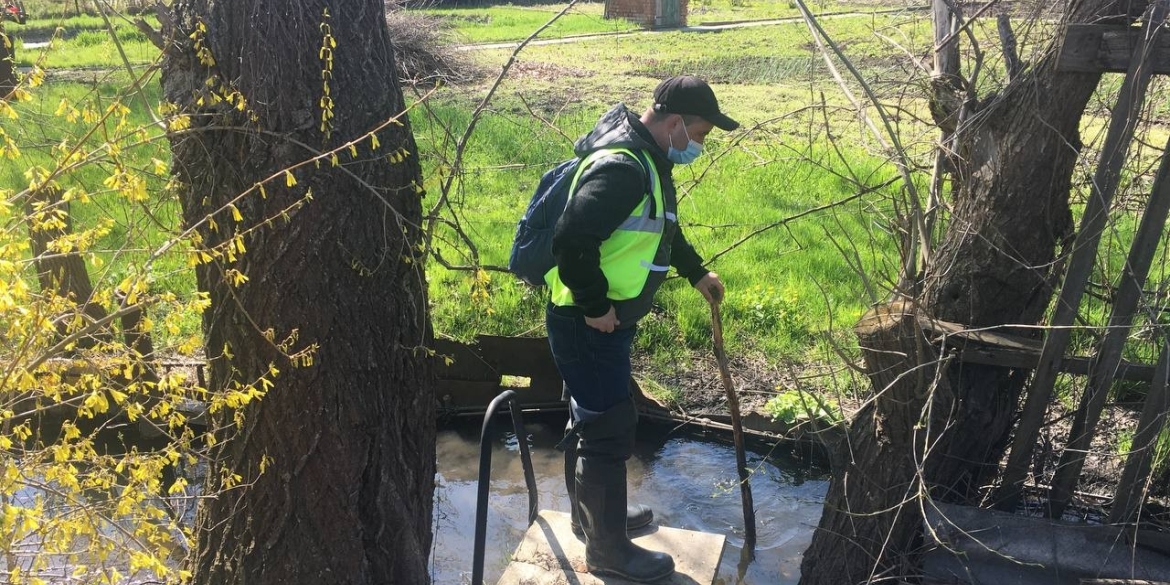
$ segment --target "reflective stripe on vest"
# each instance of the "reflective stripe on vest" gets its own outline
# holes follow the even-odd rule
[[[636,298],[641,294],[651,271],[665,271],[670,268],[653,264],[668,217],[675,214],[666,214],[662,189],[654,162],[647,156],[649,166],[652,193],[644,197],[628,218],[600,246],[600,267],[608,282],[607,298],[620,301]],[[555,267],[544,277],[550,288],[552,302],[559,306],[574,305],[570,289],[559,279],[559,268]],[[637,155],[627,149],[605,149],[593,152],[583,160],[571,185],[570,200],[574,195],[579,178],[587,167],[607,156],[625,155],[638,159]],[[651,217],[650,195],[653,197],[653,208],[658,211]]]

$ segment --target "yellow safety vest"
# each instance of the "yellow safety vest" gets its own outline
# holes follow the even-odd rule
[[[653,263],[667,223],[662,189],[653,160],[647,155],[646,160],[649,164],[651,188],[656,217],[651,217],[651,197],[645,197],[629,216],[600,246],[600,267],[608,282],[607,298],[618,301],[636,298],[640,295],[652,271],[666,271],[670,266],[660,266]],[[559,306],[574,305],[571,290],[559,279],[559,268],[554,266],[544,277],[550,289],[552,302]],[[630,149],[613,149],[601,149],[590,154],[582,161],[570,186],[570,201],[575,192],[578,181],[583,173],[591,164],[605,157],[622,154],[638,159]]]

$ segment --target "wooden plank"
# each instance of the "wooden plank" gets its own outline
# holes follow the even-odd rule
[[[1019,369],[1035,369],[1039,359],[1039,353],[1000,348],[964,347],[958,351],[959,362]],[[1155,366],[1126,361],[1119,362],[1114,378],[1149,383],[1154,379]],[[1092,371],[1093,359],[1085,357],[1066,357],[1060,363],[1059,372],[1077,375],[1087,375]]]
[[[436,365],[438,409],[446,414],[462,414],[481,413],[495,396],[505,388],[516,389],[518,401],[523,408],[558,408],[564,406],[561,400],[563,384],[549,348],[547,338],[525,338],[490,336],[479,336],[476,343],[470,345],[450,340],[436,340],[434,347],[440,357]],[[505,376],[521,378],[509,381]]]
[[[964,342],[971,341],[1000,348],[1040,353],[1043,345],[1039,340],[987,330],[974,330],[965,325],[921,317],[917,320],[924,331],[934,334],[935,341],[941,341],[945,337],[949,346],[954,346],[956,340]]]
[[[1091,189],[1073,245],[1071,255],[1046,339],[1017,429],[1000,487],[995,496],[996,508],[1013,512],[1019,500],[1021,485],[1028,472],[1034,447],[1050,401],[1059,367],[1068,345],[1072,325],[1077,315],[1082,297],[1092,271],[1112,200],[1120,180],[1120,171],[1127,157],[1152,75],[1145,49],[1133,53],[1111,117],[1100,160],[1091,184]],[[1158,0],[1147,27],[1149,44],[1158,41],[1167,10],[1167,0]]]
[[[435,391],[440,413],[454,415],[484,413],[489,403],[503,390],[498,381],[439,380]],[[556,409],[567,408],[567,404],[561,400],[561,390],[559,386],[554,388],[513,388],[517,393],[517,401],[523,409],[548,408]]]
[[[560,380],[560,376],[552,356],[547,338],[524,338],[481,335],[477,337],[477,344],[484,359],[493,364],[501,374]]]
[[[1115,378],[1114,373],[1121,359],[1153,260],[1170,212],[1170,157],[1163,157],[1153,185],[1151,195],[1135,235],[1115,294],[1106,332],[1096,353],[1096,361],[1069,433],[1069,438],[1054,477],[1049,502],[1049,517],[1059,518],[1067,505],[1077,482],[1103,410],[1107,396]],[[1163,150],[1170,153],[1170,141]]]
[[[920,318],[919,324],[935,343],[945,343],[941,350],[959,349],[957,356],[960,362],[1020,369],[1036,369],[1042,350],[1042,343],[1037,340],[1017,335],[986,330],[972,330],[966,325],[932,319]],[[1153,380],[1155,366],[1118,359],[1114,378],[1148,383]],[[1065,356],[1058,364],[1059,372],[1077,375],[1088,375],[1092,369],[1094,358],[1074,356]]]
[[[1170,341],[1164,338],[1157,368],[1157,376],[1146,399],[1116,493],[1109,517],[1110,524],[1117,524],[1129,522],[1145,499],[1146,490],[1145,485],[1151,469],[1157,439],[1166,423],[1170,402]]]
[[[1067,27],[1057,66],[1058,71],[1078,73],[1126,72],[1135,49],[1141,46],[1144,30],[1122,25],[1098,25],[1076,24]],[[1155,46],[1151,62],[1153,74],[1170,74],[1170,38],[1163,36]]]
[[[475,345],[470,345],[451,340],[435,339],[434,348],[439,357],[436,367],[436,374],[440,379],[457,380],[499,381],[500,376],[490,363],[486,362],[479,354]]]
[[[476,343],[470,345],[450,340],[436,340],[434,346],[437,353],[444,358],[438,362],[437,374],[440,379],[462,380],[499,381],[501,376],[507,375],[530,378],[535,383],[560,385],[561,379],[549,348],[547,338],[522,338],[483,335],[477,337]]]
[[[512,557],[511,562],[499,580],[497,585],[562,585],[569,583],[576,585],[632,585],[631,581],[611,576],[597,577],[587,572],[584,560],[584,542],[571,533],[569,514],[544,510],[530,527]],[[725,543],[724,535],[704,533],[658,526],[651,531],[631,539],[638,545],[648,549],[666,552],[672,556],[676,565],[676,571],[671,577],[655,582],[664,585],[685,585],[710,584],[714,582]]]

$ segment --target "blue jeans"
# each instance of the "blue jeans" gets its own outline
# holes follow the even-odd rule
[[[574,420],[582,420],[586,422],[623,401],[630,400],[631,349],[636,327],[604,333],[589,326],[576,308],[557,307],[550,304],[546,310],[546,324],[552,354],[570,395]]]

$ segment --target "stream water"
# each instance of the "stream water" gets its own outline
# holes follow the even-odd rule
[[[756,561],[740,566],[743,537],[743,517],[734,450],[729,438],[699,435],[676,427],[643,421],[640,425],[637,451],[629,463],[630,501],[651,505],[658,525],[727,535],[727,544],[715,584],[780,585],[797,583],[801,556],[819,519],[828,483],[826,470],[813,469],[791,457],[783,446],[756,445],[747,453],[749,468],[755,469],[751,482],[756,511],[757,533]],[[461,585],[471,581],[479,450],[479,421],[471,419],[440,429],[437,440],[438,468],[434,524],[435,542],[430,563],[435,585]],[[516,435],[506,414],[496,420],[493,446],[484,584],[496,583],[527,527],[527,495]],[[540,509],[569,510],[563,476],[563,454],[553,448],[562,435],[563,422],[525,420],[538,488]]]

